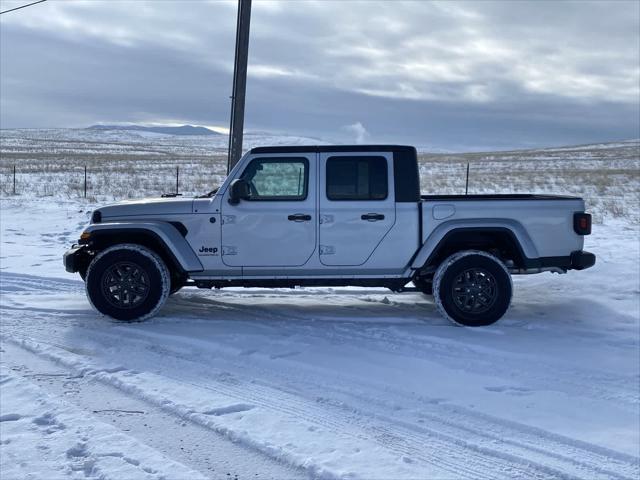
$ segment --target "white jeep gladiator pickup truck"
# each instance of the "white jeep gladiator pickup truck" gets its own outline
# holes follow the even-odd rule
[[[585,212],[584,200],[575,197],[523,194],[499,195],[421,195],[416,149],[405,146],[366,146],[302,146],[253,148],[238,162],[219,189],[198,198],[167,198],[127,201],[95,210],[78,243],[63,255],[67,272],[79,272],[85,281],[88,298],[96,311],[119,320],[141,320],[157,313],[169,295],[187,285],[201,288],[244,287],[350,286],[385,287],[401,293],[411,281],[424,294],[433,295],[438,310],[457,325],[476,326],[492,324],[506,313],[512,297],[511,275],[586,269],[596,263],[594,254],[583,251],[583,237],[591,232],[591,216]]]

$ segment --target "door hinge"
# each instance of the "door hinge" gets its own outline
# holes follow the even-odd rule
[[[237,253],[237,247],[235,246],[224,246],[223,244],[222,249],[222,255],[236,255]]]
[[[335,254],[335,247],[333,246],[320,245],[320,247],[319,249],[320,255],[326,255]]]
[[[236,216],[234,215],[222,215],[222,224],[235,224]]]

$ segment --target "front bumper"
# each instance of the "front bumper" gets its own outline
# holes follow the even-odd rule
[[[73,245],[71,249],[67,250],[63,256],[63,263],[67,272],[74,273],[79,271],[81,267],[85,262],[85,258],[84,251],[87,248],[84,246]]]
[[[591,267],[595,264],[596,258],[594,254],[589,252],[583,251],[573,251],[570,256],[570,260],[571,268],[577,270],[583,270]]]

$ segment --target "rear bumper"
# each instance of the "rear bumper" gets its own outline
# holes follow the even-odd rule
[[[72,273],[78,272],[81,265],[84,261],[83,255],[86,248],[85,246],[80,246],[74,245],[71,249],[67,250],[63,256],[63,263],[66,271]]]
[[[596,259],[595,255],[592,253],[584,251],[573,251],[570,256],[570,261],[571,269],[579,270],[583,270],[591,267],[595,265]]]
[[[543,257],[535,259],[525,259],[525,268],[533,270],[547,270],[551,268],[558,268],[565,271],[570,270],[583,270],[591,267],[595,264],[596,258],[594,254],[581,250],[577,251],[573,251],[569,256]]]

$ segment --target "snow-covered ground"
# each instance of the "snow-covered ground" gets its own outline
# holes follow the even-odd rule
[[[99,317],[90,309],[79,277],[65,273],[60,256],[76,240],[96,202],[174,191],[176,166],[180,166],[180,190],[186,194],[203,193],[218,185],[226,173],[226,136],[191,137],[77,129],[1,130],[0,140],[0,479],[111,478],[115,479],[272,478],[452,479],[465,478],[568,478],[639,479],[640,470],[640,141],[511,152],[419,155],[423,193],[461,193],[464,189],[466,164],[470,162],[469,192],[544,192],[584,196],[597,224],[585,247],[599,257],[595,268],[560,276],[547,274],[515,278],[515,300],[507,316],[494,326],[477,329],[455,328],[439,316],[430,298],[416,293],[394,294],[383,289],[326,288],[286,290],[234,289],[218,291],[184,290],[171,297],[159,316],[145,323],[123,324]],[[245,145],[324,143],[318,139],[256,133],[245,136]],[[88,167],[88,200],[82,200],[84,165]],[[13,196],[13,164],[17,170],[17,196]]]
[[[416,293],[395,294],[381,289],[184,290],[170,298],[159,316],[145,323],[117,323],[98,316],[89,308],[80,279],[64,272],[60,255],[78,236],[93,206],[82,201],[21,196],[1,198],[0,307],[1,322],[0,473],[1,478],[217,478],[348,478],[379,479],[538,478],[637,479],[640,475],[640,229],[634,221],[606,219],[586,241],[586,249],[598,255],[597,265],[587,271],[516,277],[513,307],[497,325],[471,330],[452,326],[439,316],[430,298]]]

